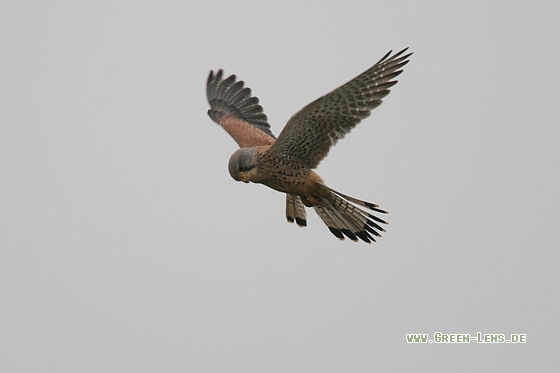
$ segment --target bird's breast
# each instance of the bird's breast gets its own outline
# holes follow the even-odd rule
[[[264,157],[259,161],[257,169],[259,175],[253,181],[258,182],[278,191],[303,196],[314,196],[323,197],[325,193],[322,186],[323,182],[319,175],[296,159],[292,159],[285,157],[270,155]]]

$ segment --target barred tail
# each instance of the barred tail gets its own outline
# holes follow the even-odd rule
[[[286,216],[287,220],[291,223],[296,222],[298,226],[303,227],[307,225],[305,208],[299,196],[292,194],[286,194]]]
[[[386,214],[387,212],[378,208],[380,206],[348,196],[328,188],[331,193],[330,197],[322,199],[320,204],[314,207],[314,209],[328,227],[331,232],[339,239],[344,240],[345,236],[356,242],[360,239],[367,243],[376,242],[373,236],[381,237],[380,232],[386,232],[377,222],[383,224],[388,224],[387,222],[365,211],[358,207],[359,206],[372,210],[376,212]]]

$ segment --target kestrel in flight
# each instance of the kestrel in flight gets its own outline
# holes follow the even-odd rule
[[[295,222],[300,226],[307,226],[305,206],[313,208],[336,237],[344,241],[344,235],[354,241],[362,240],[369,243],[384,230],[379,224],[388,224],[365,209],[384,214],[388,213],[374,204],[350,197],[327,187],[321,177],[313,171],[333,146],[382,103],[382,99],[390,93],[389,88],[398,82],[393,79],[403,72],[401,68],[409,62],[408,58],[412,53],[404,54],[407,48],[391,56],[391,51],[372,67],[347,83],[311,103],[291,117],[279,136],[275,138],[257,97],[251,96],[251,90],[241,81],[237,81],[234,74],[222,80],[223,71],[210,72],[207,83],[207,97],[211,108],[208,112],[209,116],[232,136],[240,147],[230,158],[228,166],[230,175],[237,181],[260,183],[286,194],[286,215],[288,222]]]

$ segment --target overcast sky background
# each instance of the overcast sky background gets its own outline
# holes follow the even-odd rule
[[[3,1],[0,16],[0,370],[9,372],[329,372],[404,371],[554,371],[559,369],[560,140],[559,6],[557,1],[516,2],[504,1],[387,1],[227,2],[190,0],[167,2],[49,2]],[[317,170],[333,189],[372,202],[389,211],[387,233],[373,245],[337,240],[310,209],[307,229],[286,223],[284,195],[260,185],[237,183],[227,173],[227,163],[237,144],[206,115],[205,81],[209,70],[221,68],[245,81],[259,99],[277,136],[290,116],[305,105],[363,72],[389,51],[408,47],[415,53],[384,104],[333,149]],[[405,333],[438,333],[526,333],[527,344],[406,344]]]

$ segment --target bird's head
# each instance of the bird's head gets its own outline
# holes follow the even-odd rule
[[[252,180],[251,176],[256,173],[256,158],[257,153],[255,148],[241,148],[234,152],[230,158],[228,166],[229,172],[232,178],[237,181],[242,181],[246,183]]]

